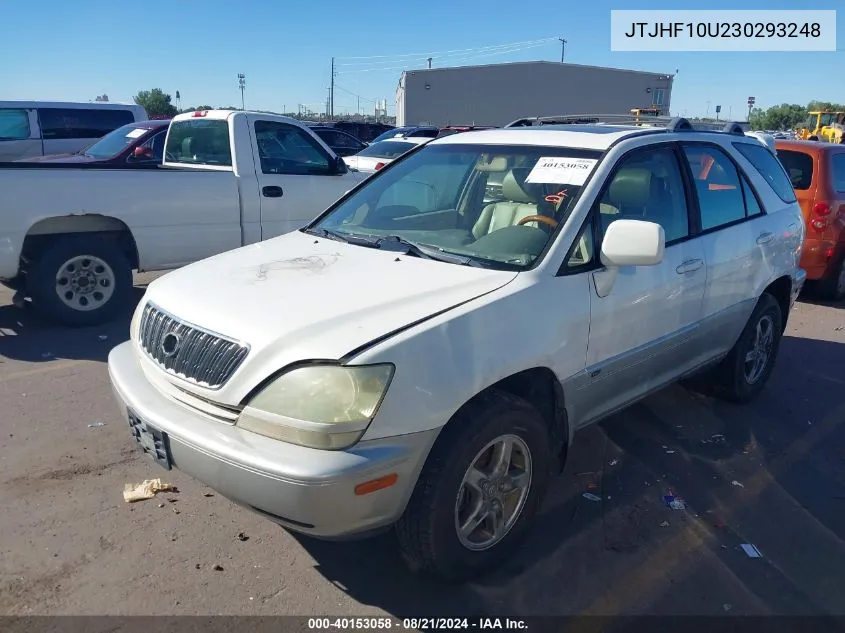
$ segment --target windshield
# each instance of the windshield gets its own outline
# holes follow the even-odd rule
[[[133,143],[139,138],[147,134],[150,130],[138,127],[133,123],[116,129],[101,138],[82,152],[84,156],[100,159],[111,158]]]
[[[372,144],[388,139],[394,138],[400,135],[413,129],[414,128],[393,128],[375,137],[371,143]]]
[[[415,143],[411,143],[399,141],[382,141],[370,145],[357,154],[358,156],[393,159],[398,157],[417,146]]]
[[[554,234],[554,228],[567,218],[579,193],[600,157],[600,152],[558,147],[541,147],[446,144],[427,146],[385,168],[331,212],[313,225],[310,231],[324,230],[343,236],[394,236],[450,254],[464,256],[475,263],[502,269],[521,269],[532,266]]]

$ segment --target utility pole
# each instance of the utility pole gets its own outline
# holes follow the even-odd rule
[[[561,63],[565,62],[564,61],[565,53],[565,46],[567,42],[567,40],[562,38],[558,38],[562,45],[561,58]]]
[[[335,71],[335,59],[333,56],[331,59],[331,75],[330,98],[330,104],[331,110],[330,117],[334,119],[334,97]]]
[[[357,96],[357,101],[356,116],[360,114],[360,96]]]
[[[428,69],[431,69],[432,65],[432,59],[434,58],[429,57],[428,59],[427,57]]]
[[[242,110],[245,110],[245,105],[244,94],[246,82],[244,73],[238,73],[237,78],[238,76],[238,85],[241,92],[242,98]]]

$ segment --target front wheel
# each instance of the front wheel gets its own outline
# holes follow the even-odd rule
[[[60,237],[43,251],[35,260],[27,272],[27,290],[32,298],[33,307],[42,318],[64,325],[77,326],[97,325],[109,321],[129,305],[132,292],[132,276],[131,265],[126,256],[114,242],[99,237],[83,235]]]
[[[730,353],[715,370],[713,374],[716,380],[717,394],[730,401],[744,403],[751,401],[762,391],[772,372],[778,351],[783,329],[783,317],[780,306],[772,295],[765,293],[761,297],[740,336]]]
[[[494,392],[466,406],[442,432],[423,469],[405,513],[396,526],[396,532],[402,552],[411,568],[435,574],[448,581],[464,581],[488,571],[501,563],[516,547],[528,529],[539,507],[550,475],[551,443],[548,428],[539,412],[525,400],[506,393]]]

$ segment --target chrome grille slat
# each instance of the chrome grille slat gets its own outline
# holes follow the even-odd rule
[[[145,353],[168,373],[185,380],[212,389],[217,389],[225,384],[247,356],[249,351],[249,346],[243,343],[183,321],[148,302],[143,311],[139,328],[139,343]],[[165,337],[170,334],[176,334],[179,338],[179,345],[176,353],[167,356],[162,345]]]

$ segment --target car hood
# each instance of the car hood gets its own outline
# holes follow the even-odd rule
[[[299,231],[225,253],[171,272],[151,283],[144,298],[180,319],[249,344],[251,350],[243,364],[223,388],[212,393],[189,383],[170,378],[182,387],[224,403],[236,404],[268,375],[293,362],[314,359],[338,359],[377,339],[504,286],[515,278],[518,273],[456,265],[316,237]]]
[[[97,162],[103,159],[97,159],[77,154],[56,154],[24,159],[19,162],[60,163],[88,163]]]

